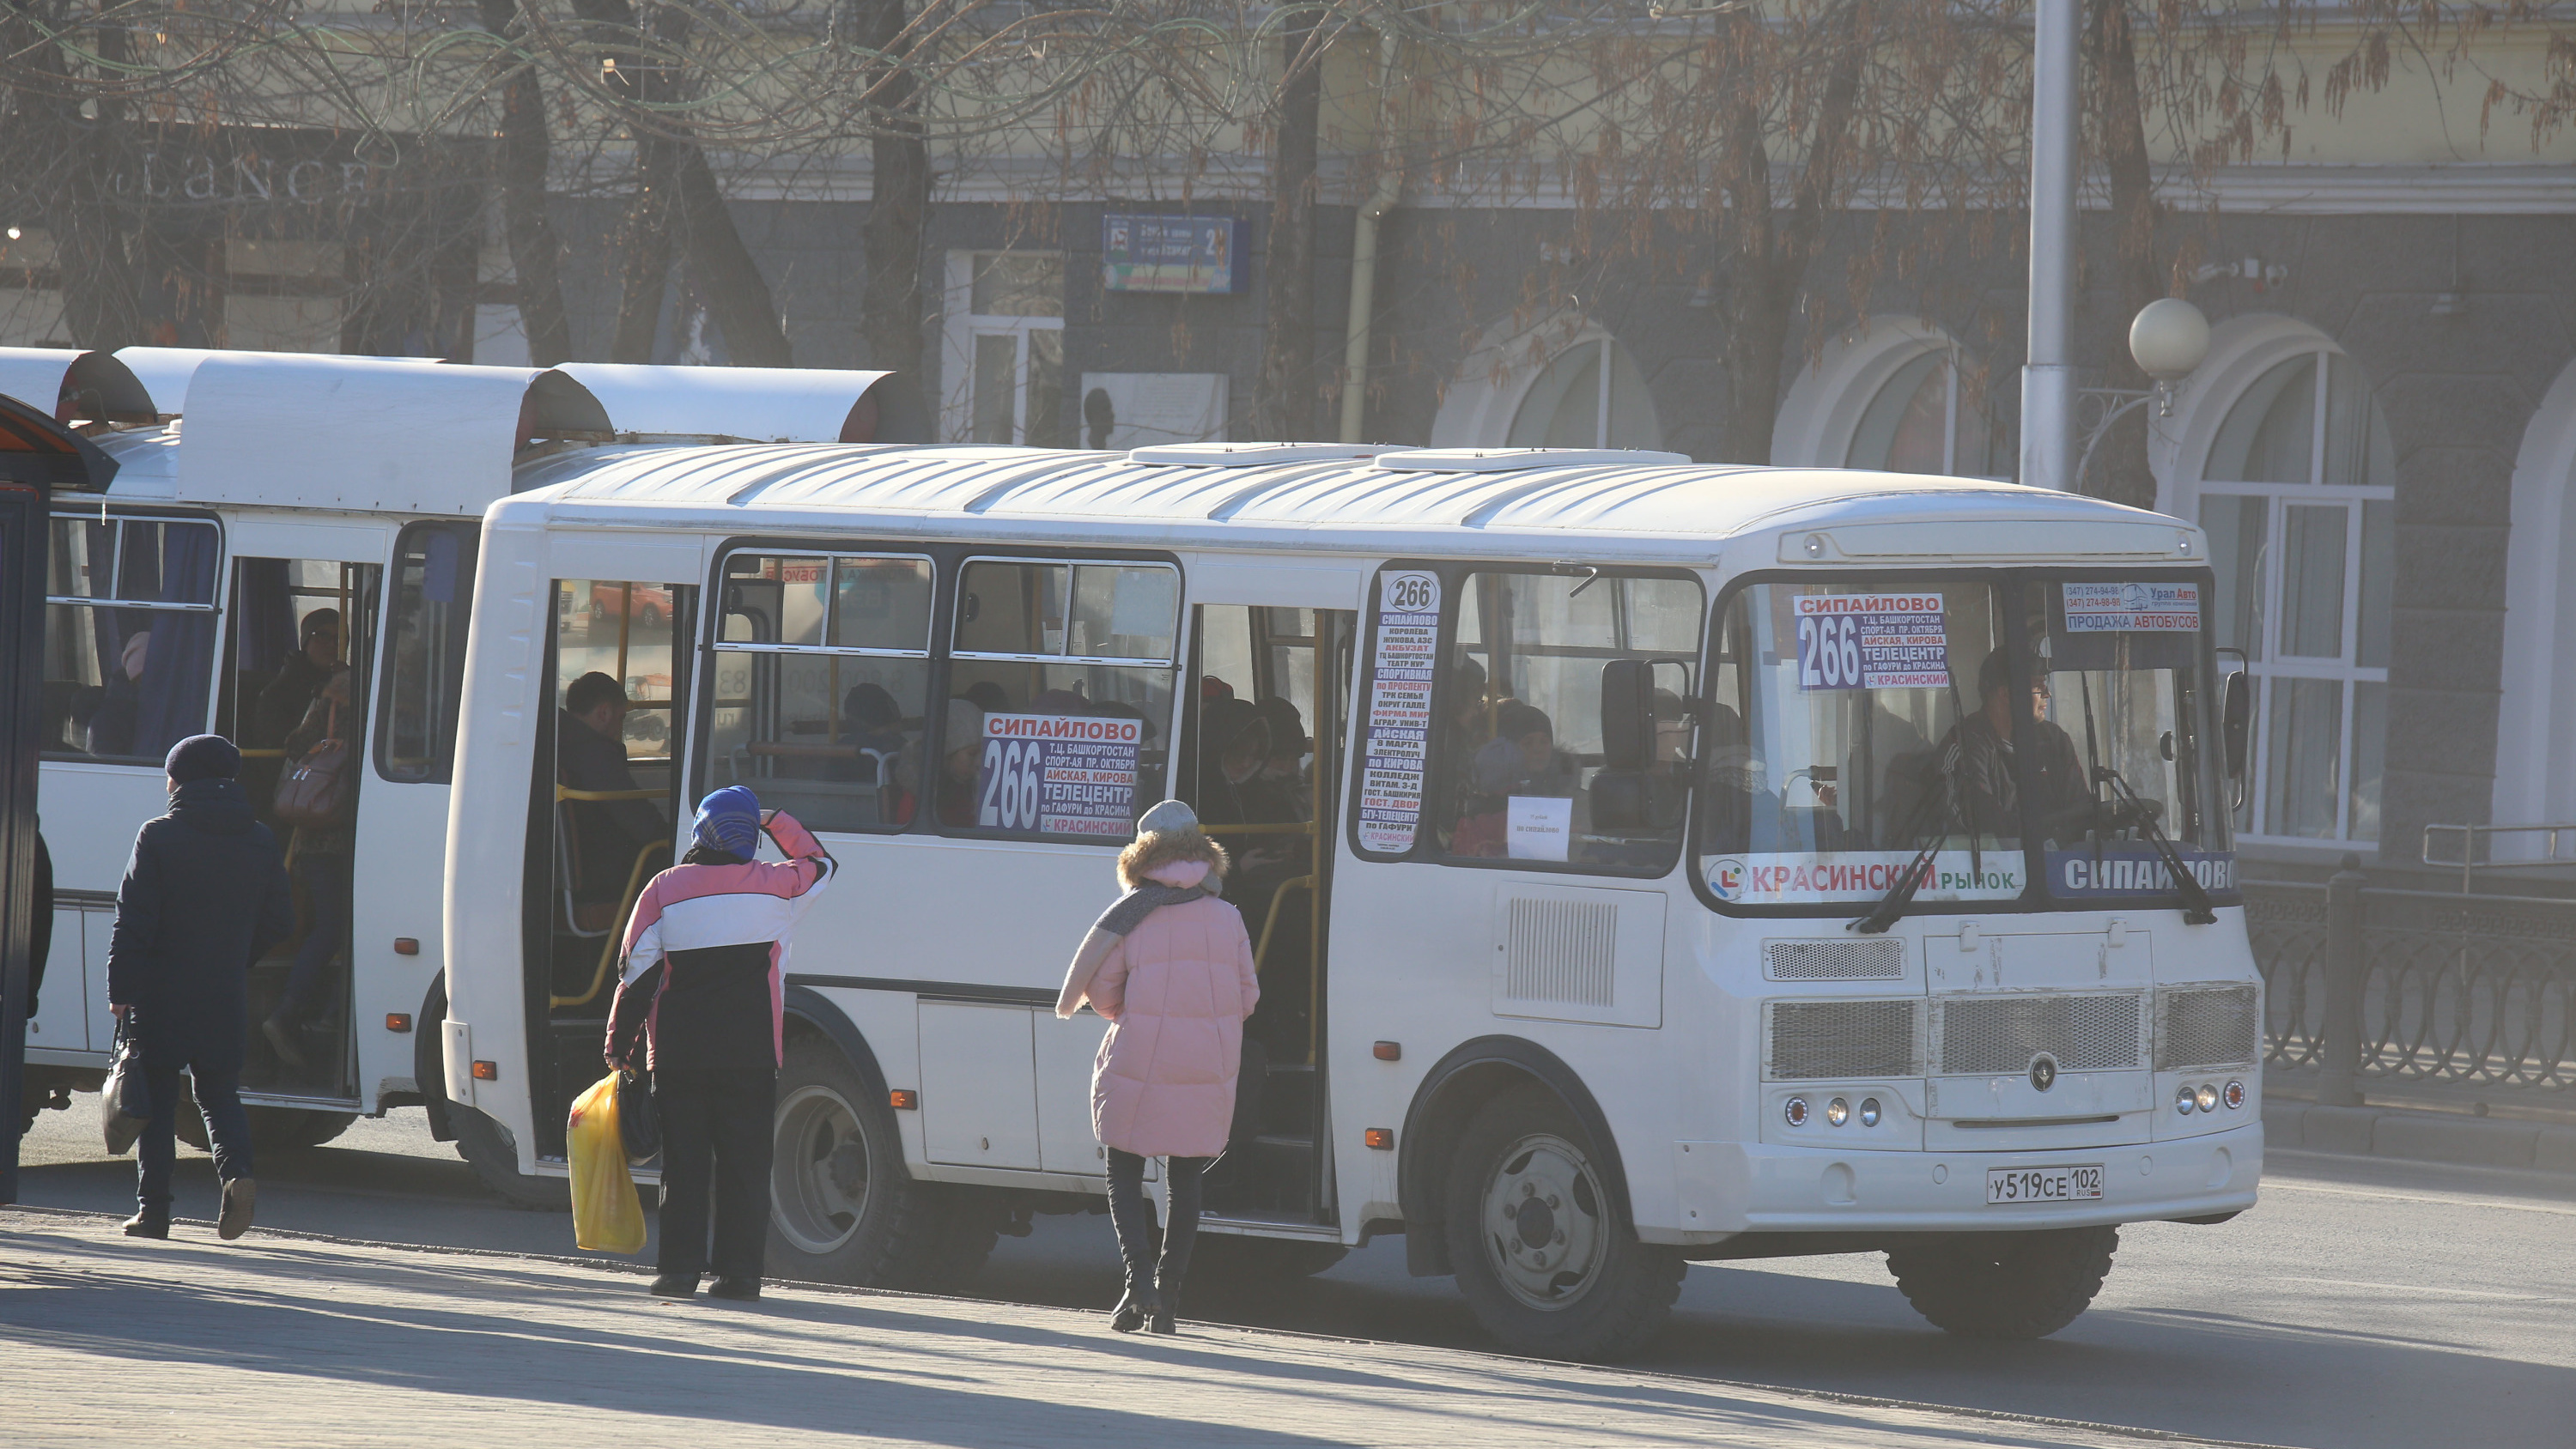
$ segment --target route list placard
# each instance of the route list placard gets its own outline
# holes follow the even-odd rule
[[[1799,678],[1801,690],[1943,688],[1949,684],[1943,597],[1939,593],[1799,596],[1795,600]]]
[[[979,782],[977,824],[986,827],[1063,834],[1123,836],[1132,830],[1142,736],[1141,721],[1111,717],[994,713],[984,716],[985,742]]]
[[[1436,665],[1441,585],[1437,575],[1426,570],[1382,573],[1365,736],[1357,843],[1366,851],[1394,854],[1410,850],[1416,840],[1422,807]]]

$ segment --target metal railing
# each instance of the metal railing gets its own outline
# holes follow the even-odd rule
[[[2576,849],[2576,824],[2485,825],[2481,824],[2429,824],[2424,827],[2418,858],[2427,866],[2461,871],[2461,893],[2473,892],[2475,871],[2498,869],[2524,869],[2553,866],[2576,866],[2576,854],[2561,854],[2562,839]],[[2493,844],[2497,837],[2521,837],[2540,836],[2540,856],[2522,859],[2496,859]],[[2457,841],[2459,848],[2456,853],[2437,853],[2437,842]]]
[[[2350,856],[2326,885],[2249,881],[2244,887],[2249,933],[2265,985],[2265,1059],[2268,1067],[2318,1071],[2320,1101],[2358,1103],[2360,1077],[2549,1093],[2576,1089],[2576,901],[2370,887]]]

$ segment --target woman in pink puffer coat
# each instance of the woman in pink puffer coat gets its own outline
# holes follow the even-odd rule
[[[1086,1001],[1111,1024],[1095,1061],[1092,1091],[1094,1130],[1108,1152],[1109,1204],[1126,1272],[1125,1294],[1113,1312],[1112,1328],[1131,1333],[1150,1317],[1156,1333],[1170,1333],[1198,1222],[1201,1173],[1226,1147],[1233,1117],[1243,1026],[1259,998],[1251,942],[1239,912],[1219,896],[1228,860],[1183,802],[1167,800],[1145,813],[1136,839],[1118,857],[1119,877],[1127,892],[1090,930],[1077,953],[1057,1003],[1058,1017],[1070,1017]],[[1158,1262],[1152,1246],[1153,1210],[1143,1193],[1143,1166],[1147,1157],[1163,1157],[1168,1213]]]

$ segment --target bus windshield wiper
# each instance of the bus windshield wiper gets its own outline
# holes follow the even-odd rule
[[[2158,854],[2185,903],[2185,922],[2197,925],[2213,924],[2217,919],[2213,905],[2205,889],[2187,867],[2177,848],[2158,823],[2162,806],[2143,800],[2112,766],[2095,765],[2092,772],[2095,784],[2110,786],[2114,800],[2134,818],[2137,827]]]
[[[1961,750],[1954,741],[1945,752],[1942,774],[1943,790],[1927,792],[1905,834],[1910,838],[1925,829],[1925,814],[1936,806],[1940,807],[1940,827],[1866,916],[1848,923],[1845,929],[1863,934],[1883,934],[1903,915],[1932,867],[1932,862],[1954,831],[1955,811],[1950,808],[1956,793]]]

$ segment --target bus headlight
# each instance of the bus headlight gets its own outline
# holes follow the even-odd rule
[[[1783,1110],[1785,1122],[1792,1127],[1803,1127],[1809,1119],[1809,1104],[1804,1097],[1792,1097],[1785,1102]]]
[[[1826,1109],[1826,1118],[1830,1126],[1838,1127],[1846,1124],[1850,1116],[1850,1107],[1846,1099],[1838,1097],[1831,1100]]]
[[[2214,1112],[2218,1108],[2220,1099],[2218,1090],[2215,1084],[2204,1083],[2198,1089],[2195,1103],[2197,1110],[2203,1113]]]
[[[2245,1085],[2241,1080],[2231,1080],[2223,1090],[2224,1102],[2230,1110],[2238,1110],[2244,1106],[2247,1096]]]
[[[2177,1089],[2174,1105],[2177,1114],[2187,1116],[2195,1110],[2196,1102],[2195,1092],[2186,1084]]]
[[[1866,1128],[1875,1127],[1880,1122],[1882,1114],[1881,1103],[1875,1098],[1865,1098],[1860,1106],[1859,1112],[1861,1124]]]

